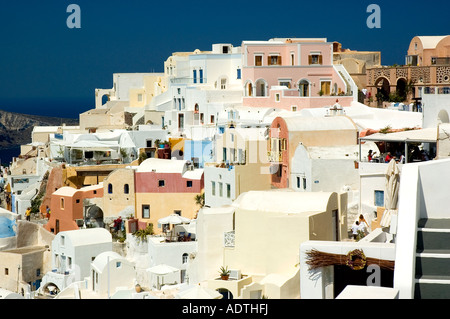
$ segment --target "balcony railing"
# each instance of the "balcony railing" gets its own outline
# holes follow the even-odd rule
[[[235,247],[235,231],[224,232],[224,247],[228,247],[233,248]]]
[[[282,153],[278,151],[269,151],[268,154],[268,161],[271,162],[282,162]]]

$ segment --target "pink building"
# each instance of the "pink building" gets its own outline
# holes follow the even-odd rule
[[[144,161],[136,168],[135,175],[135,186],[136,212],[135,216],[139,221],[139,228],[144,228],[149,224],[153,224],[153,229],[156,234],[161,233],[162,229],[158,227],[158,220],[172,214],[176,214],[190,219],[194,219],[200,207],[196,201],[196,195],[201,195],[204,187],[204,182],[203,169],[195,169],[186,160],[176,160],[149,158]]]
[[[99,198],[103,197],[103,184],[101,183],[97,185],[87,186],[80,189],[76,189],[72,187],[66,186],[60,188],[51,194],[51,203],[50,207],[51,211],[50,217],[48,223],[44,225],[45,229],[57,235],[60,231],[78,230],[83,223],[83,220],[86,218],[84,210],[83,200],[89,198]],[[102,211],[100,210],[101,218],[102,216]]]
[[[242,79],[244,86],[243,106],[274,107],[294,111],[304,108],[309,108],[329,106],[335,104],[338,96],[340,105],[349,106],[352,101],[357,99],[357,86],[343,66],[339,65],[333,65],[333,43],[323,39],[281,39],[272,39],[268,41],[246,41],[242,42],[243,63]]]

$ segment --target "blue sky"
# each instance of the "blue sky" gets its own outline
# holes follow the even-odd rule
[[[441,35],[450,34],[450,21],[446,13],[450,8],[448,0],[440,0],[427,4],[416,1],[352,0],[346,1],[241,1],[232,0],[224,2],[199,0],[195,1],[95,0],[29,0],[25,1],[11,1],[0,6],[0,109],[24,113],[76,117],[80,113],[94,107],[94,88],[112,88],[112,73],[125,72],[163,72],[163,61],[174,51],[210,50],[213,43],[231,43],[238,47],[243,40],[265,40],[275,37],[325,37],[330,41],[339,41],[346,49],[382,51],[382,65],[402,64],[410,41],[415,35]],[[379,4],[381,11],[381,29],[371,29],[366,26],[367,6],[372,3]],[[73,2],[81,7],[81,29],[69,29],[65,23],[69,15],[65,10]]]

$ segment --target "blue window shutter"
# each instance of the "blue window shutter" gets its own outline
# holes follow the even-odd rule
[[[193,83],[197,83],[197,71],[195,70],[193,70]]]

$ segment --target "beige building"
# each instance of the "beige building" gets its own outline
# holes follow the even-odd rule
[[[205,164],[205,206],[214,207],[231,204],[240,194],[252,190],[267,190],[271,188],[270,164],[267,159],[267,145],[266,128],[237,128],[233,129],[228,129],[217,139],[215,144],[216,162]]]
[[[111,172],[103,182],[104,187],[103,206],[104,218],[119,216],[122,212],[130,207],[135,208],[135,199],[134,170],[129,168],[120,168]],[[123,218],[129,216],[121,216]]]
[[[2,251],[0,251],[1,268],[0,271],[0,282],[2,288],[24,295],[37,289],[45,273],[51,269],[44,262],[44,254],[47,249],[45,246],[28,246],[19,248]]]
[[[343,49],[341,44],[337,42],[333,42],[333,64],[339,64],[343,65],[353,79],[359,90],[366,88],[367,78],[366,80],[367,72],[367,68],[372,67],[376,67],[381,65],[381,51],[359,51],[347,49]]]
[[[235,208],[233,238],[224,249],[223,265],[237,273],[238,279],[224,281],[219,278],[215,278],[208,281],[208,287],[233,295],[233,298],[246,298],[257,295],[264,295],[274,299],[299,298],[299,248],[301,243],[310,240],[339,240],[345,226],[339,208],[339,197],[337,193],[319,192],[301,193],[288,190],[271,190],[269,191],[251,191],[243,194],[232,204]]]
[[[410,42],[405,60],[405,65],[381,66],[371,67],[367,69],[367,88],[371,96],[374,100],[374,105],[380,106],[387,101],[391,101],[394,96],[399,98],[408,103],[416,99],[421,99],[423,94],[430,94],[450,92],[450,35],[444,36],[415,36]]]

